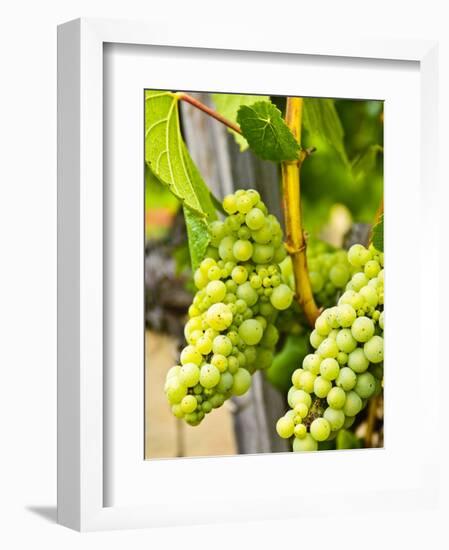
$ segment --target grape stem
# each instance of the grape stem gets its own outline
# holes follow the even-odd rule
[[[216,111],[206,105],[195,98],[183,92],[178,92],[174,95],[179,99],[184,101],[192,105],[210,116],[228,127],[239,134],[241,134],[241,130],[239,125],[231,121]]]
[[[295,281],[296,300],[304,312],[309,325],[313,327],[320,312],[315,302],[308,273],[306,251],[306,242],[302,225],[301,210],[300,177],[300,172],[303,161],[310,153],[301,149],[298,160],[282,162],[282,173],[283,205],[286,239],[286,249],[291,257]],[[288,97],[286,109],[285,122],[299,143],[301,134],[303,99],[295,97]]]

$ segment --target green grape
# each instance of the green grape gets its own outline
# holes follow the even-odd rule
[[[343,288],[347,283],[349,279],[350,274],[349,270],[347,266],[343,264],[344,265],[335,265],[330,269],[329,274],[329,278],[332,283],[338,288]]]
[[[257,264],[265,264],[271,262],[273,258],[274,254],[274,249],[272,245],[268,244],[257,244],[257,242],[254,246],[253,252],[251,257],[253,262]]]
[[[183,384],[187,387],[192,387],[196,385],[199,381],[200,374],[200,370],[197,364],[193,363],[186,363],[180,368],[179,378],[182,384]]]
[[[233,252],[234,243],[237,242],[235,238],[231,236],[227,236],[221,240],[218,250],[218,253],[221,259],[225,261],[234,261],[235,259]],[[212,267],[208,273],[210,273],[211,269],[215,269]],[[209,277],[210,279],[210,274]]]
[[[329,392],[327,396],[327,401],[329,406],[335,409],[340,409],[344,406],[346,399],[346,393],[342,388],[338,387],[333,387]]]
[[[374,363],[378,363],[383,361],[384,355],[384,344],[382,336],[375,335],[369,340],[364,344],[363,350],[365,355],[370,362]]]
[[[233,267],[231,274],[232,279],[236,284],[240,285],[244,283],[245,283],[248,278],[248,273],[247,269],[240,265]]]
[[[252,256],[253,252],[253,246],[249,240],[237,240],[233,246],[233,254],[235,258],[239,261],[247,261]]]
[[[375,327],[373,322],[369,317],[361,316],[356,319],[352,325],[351,330],[353,336],[357,341],[362,343],[366,342],[374,335]]]
[[[348,259],[351,265],[355,267],[361,267],[365,265],[371,258],[371,253],[362,245],[358,244],[354,244],[348,251]]]
[[[222,281],[218,280],[214,280],[209,282],[206,287],[206,293],[209,298],[215,303],[217,302],[221,302],[224,298],[226,294],[226,286]]]
[[[219,354],[227,357],[231,353],[232,349],[232,343],[228,337],[224,335],[217,335],[213,341],[212,349],[214,354]]]
[[[251,230],[257,230],[261,228],[265,225],[265,214],[258,208],[254,207],[247,213],[245,218],[246,224]]]
[[[328,397],[327,396],[330,391],[332,387],[332,383],[328,380],[322,376],[317,376],[314,382],[314,392],[316,396],[320,398],[323,398]]]
[[[246,194],[239,195],[236,200],[237,210],[243,214],[247,214],[251,209],[253,205],[253,201],[251,197]]]
[[[173,376],[169,379],[167,387],[166,392],[167,397],[170,404],[176,404],[180,403],[183,398],[187,393],[187,389],[185,385],[180,382],[177,378]]]
[[[249,345],[255,345],[259,343],[262,338],[263,334],[263,328],[260,322],[255,319],[249,319],[244,321],[243,321],[239,328],[239,334],[245,343]]]
[[[330,332],[332,328],[329,324],[328,321],[325,316],[321,315],[317,318],[317,319],[315,323],[315,329],[320,336],[327,336]]]
[[[374,394],[376,387],[376,381],[373,375],[369,372],[365,372],[357,376],[357,382],[353,390],[363,399],[369,398]]]
[[[242,395],[247,392],[251,384],[251,375],[247,370],[243,368],[239,368],[234,375],[233,380],[232,393],[238,396]]]
[[[293,293],[289,286],[285,284],[281,284],[274,289],[270,297],[270,301],[273,306],[278,310],[285,310],[290,307],[293,299]]]
[[[319,346],[317,351],[320,356],[324,358],[333,358],[337,357],[339,350],[335,340],[331,338],[325,338]]]
[[[317,376],[311,373],[311,372],[298,369],[300,371],[298,375],[299,380],[298,381],[299,385],[299,389],[301,389],[308,393],[312,393],[314,388],[314,384],[316,377]]]
[[[323,418],[327,420],[330,425],[331,431],[336,431],[340,430],[343,426],[346,418],[344,412],[340,409],[329,407],[323,412]]]
[[[200,376],[199,380],[201,385],[207,389],[212,388],[217,385],[220,380],[220,371],[214,366],[210,364],[204,364],[200,370]]]
[[[336,379],[338,375],[340,370],[338,362],[333,358],[327,357],[322,360],[320,367],[320,372],[321,376],[327,380],[331,381]]]
[[[348,367],[352,369],[356,373],[361,373],[367,370],[369,365],[369,361],[364,353],[363,349],[357,347],[353,352],[349,353],[348,358]]]
[[[223,372],[221,375],[220,380],[216,387],[216,389],[219,393],[223,393],[223,394],[231,390],[232,386],[233,388],[234,379],[233,375],[229,372]]]
[[[305,425],[303,424],[296,424],[294,428],[294,432],[295,438],[302,439],[305,437],[306,437],[307,431],[307,429]]]
[[[318,333],[315,328],[310,334],[310,344],[316,349],[318,349],[320,345],[325,339],[326,338],[318,334]]]
[[[195,345],[196,349],[199,353],[203,355],[207,355],[211,352],[212,348],[212,342],[209,337],[203,336],[197,340]]]
[[[352,390],[356,384],[357,379],[357,375],[355,373],[351,368],[347,367],[342,367],[340,371],[336,380],[336,385],[341,388],[346,392]]]
[[[219,354],[214,354],[211,359],[211,364],[217,368],[221,373],[225,372],[228,366],[228,362],[227,358],[223,355]]]
[[[258,300],[258,295],[254,288],[253,289],[251,285],[248,281],[238,286],[237,291],[237,297],[245,301],[248,307],[250,307],[256,304]]]
[[[356,312],[352,306],[348,304],[342,304],[337,307],[336,316],[338,322],[341,327],[351,327],[356,319]]]
[[[233,316],[229,308],[230,307],[223,303],[216,303],[211,306],[208,310],[206,314],[206,319],[210,327],[218,331],[221,331],[227,328],[232,324]]]
[[[384,330],[384,313],[383,310],[380,314],[379,319],[379,325],[382,330]]]
[[[364,268],[364,272],[366,276],[370,279],[377,277],[381,268],[377,260],[370,260],[365,264]]]
[[[197,402],[196,398],[192,395],[186,395],[181,401],[181,402],[180,406],[183,413],[192,413],[197,407]]]
[[[223,207],[226,212],[227,213],[231,215],[237,212],[237,200],[235,196],[233,195],[228,195],[224,198],[223,203]]]
[[[304,369],[309,371],[313,374],[318,375],[320,371],[320,369],[321,359],[319,355],[315,354],[309,354],[304,357],[303,363],[303,367]]]
[[[313,438],[311,434],[307,433],[301,438],[295,437],[293,441],[293,451],[296,452],[310,451],[314,451],[318,450],[318,446],[317,441]]]
[[[362,408],[362,401],[358,394],[352,390],[346,393],[346,400],[343,409],[345,416],[354,416],[358,414]]]
[[[362,290],[360,289],[368,284],[368,280],[367,276],[363,273],[362,272],[358,272],[353,275],[353,276],[351,280],[351,283],[353,290],[358,291]]]
[[[310,434],[317,442],[324,441],[329,437],[331,429],[330,423],[324,418],[317,418],[310,424]]]
[[[293,435],[295,426],[293,420],[287,417],[281,417],[276,424],[276,430],[279,436],[282,438],[288,439]]]

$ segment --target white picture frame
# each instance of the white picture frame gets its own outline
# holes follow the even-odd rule
[[[409,376],[404,383],[408,391],[395,394],[401,380],[387,371],[386,414],[393,436],[382,450],[304,455],[285,454],[150,462],[154,472],[149,475],[137,442],[141,428],[136,416],[141,407],[138,376],[140,371],[138,329],[141,318],[126,329],[118,323],[115,330],[125,330],[120,344],[133,351],[135,370],[125,379],[119,365],[112,367],[120,383],[111,386],[106,380],[105,346],[111,345],[105,336],[105,302],[120,295],[120,284],[110,294],[104,285],[105,276],[105,209],[112,208],[114,221],[135,231],[140,225],[127,224],[140,205],[137,199],[121,222],[117,203],[105,201],[104,167],[106,147],[116,147],[128,161],[132,183],[138,186],[140,156],[133,157],[135,140],[139,140],[139,108],[128,116],[138,125],[128,127],[127,139],[105,145],[105,55],[114,44],[153,48],[151,55],[131,51],[115,60],[110,79],[126,102],[140,85],[141,92],[145,86],[136,75],[147,62],[157,71],[162,62],[192,64],[192,69],[177,86],[168,72],[146,87],[232,91],[235,84],[215,75],[211,66],[223,62],[222,72],[238,58],[240,62],[238,91],[262,93],[261,85],[253,85],[244,64],[255,59],[277,72],[277,86],[288,94],[288,84],[280,68],[313,56],[329,70],[364,70],[364,63],[376,72],[371,81],[376,99],[384,99],[381,83],[388,87],[398,110],[391,110],[392,148],[401,131],[406,154],[396,146],[397,158],[386,159],[385,180],[406,178],[410,183],[408,208],[422,219],[422,228],[411,227],[409,243],[402,243],[396,230],[407,217],[398,210],[401,194],[391,186],[386,193],[386,259],[400,246],[405,259],[426,242],[426,262],[420,266],[420,281],[404,280],[405,267],[393,266],[387,283],[403,292],[402,296],[387,290],[392,322],[406,304],[406,292],[418,286],[422,298],[418,305],[419,318],[427,319],[439,290],[438,282],[429,290],[422,281],[438,272],[438,176],[436,158],[438,147],[438,118],[436,85],[439,69],[436,42],[417,40],[337,40],[333,37],[318,40],[307,35],[270,38],[255,33],[231,38],[218,28],[192,40],[184,26],[175,24],[170,30],[138,22],[81,19],[59,26],[58,30],[58,522],[80,531],[302,516],[310,513],[327,515],[322,496],[339,494],[349,514],[362,505],[367,509],[394,509],[398,506],[415,511],[422,507],[437,506],[439,456],[429,435],[430,444],[405,461],[408,430],[401,439],[399,400],[402,406],[421,395],[418,377]],[[365,488],[330,486],[327,477],[321,485],[304,483],[298,496],[298,486],[285,484],[299,460],[306,469],[317,459],[324,468],[334,460],[343,470],[362,471],[374,464],[386,473]],[[200,517],[173,502],[172,493],[165,494],[167,475],[179,484],[185,476],[207,475],[220,466],[224,474],[223,488]],[[437,347],[428,345],[438,337],[438,322],[417,325],[421,343],[417,353],[388,348],[392,363],[411,362],[410,370],[416,374],[418,356],[425,348],[429,365],[426,378],[436,384],[439,379],[440,360]],[[409,101],[419,112],[405,127],[396,89],[404,78],[410,86]],[[431,431],[438,431],[438,400],[428,403],[417,424]],[[359,97],[354,91],[354,75],[336,82],[328,95]],[[261,493],[257,493],[257,474],[263,470],[277,472],[279,489],[274,478]],[[236,476],[252,490],[238,498],[228,482]],[[136,314],[143,305],[141,289],[129,298]],[[406,327],[394,326],[396,341],[405,343],[409,337]],[[301,95],[311,95],[320,85],[317,77],[314,84],[301,86]],[[118,98],[108,113],[114,118],[124,106]],[[194,63],[214,61],[203,76]],[[395,61],[388,80],[381,62]],[[398,77],[402,62],[410,64],[410,82],[405,71]],[[125,131],[118,116],[110,132]],[[125,164],[112,166],[111,183],[114,187],[114,170],[124,170]],[[128,264],[138,271],[139,261],[136,255]],[[133,273],[124,271],[117,279],[129,280]],[[396,222],[389,222],[388,211],[397,212]],[[405,166],[398,161],[407,161],[407,154],[413,157]],[[206,497],[199,492],[198,503]],[[390,154],[386,138],[386,157]],[[119,414],[121,422],[112,421]]]

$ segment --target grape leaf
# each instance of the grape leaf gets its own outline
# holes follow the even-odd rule
[[[378,222],[373,226],[371,242],[378,251],[383,252],[384,250],[384,215],[382,214],[379,218]]]
[[[189,239],[189,244],[192,266],[194,270],[203,258],[210,240],[208,229],[208,222],[217,218],[210,192],[189,154],[181,135],[179,119],[178,98],[175,93],[159,91],[145,91],[145,161],[157,178],[170,189],[173,193],[183,204],[186,223]]]
[[[321,98],[304,98],[303,115],[303,123],[306,130],[312,135],[320,136],[327,142],[337,151],[345,165],[349,166],[349,162],[347,156],[344,144],[344,131],[333,99]]]
[[[380,145],[370,145],[364,152],[354,158],[351,162],[351,168],[354,179],[358,180],[360,178],[364,177],[374,170],[378,154],[384,150]]]
[[[243,95],[231,94],[221,94],[217,93],[215,94],[211,94],[212,99],[218,112],[232,122],[237,122],[237,114],[240,106],[245,105],[250,105],[260,100],[268,101],[270,97],[266,96]],[[228,131],[233,135],[236,142],[239,146],[241,152],[245,151],[248,147],[248,142],[244,137],[231,129]]]
[[[263,160],[280,161],[294,160],[298,158],[299,147],[298,143],[283,119],[280,110],[269,101],[259,101],[249,106],[244,105],[239,108],[237,116],[237,120],[240,125],[242,132],[252,150]]]

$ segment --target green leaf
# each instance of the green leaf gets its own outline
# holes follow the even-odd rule
[[[215,94],[211,94],[212,99],[218,112],[232,122],[237,122],[237,114],[240,106],[245,105],[251,105],[259,100],[268,101],[270,97],[266,96],[243,95],[231,94],[221,94],[217,93]],[[244,137],[231,129],[228,131],[233,135],[236,142],[239,146],[242,152],[248,148],[248,142]]]
[[[379,219],[377,223],[373,227],[372,232],[372,236],[371,240],[373,245],[378,251],[383,252],[384,250],[384,215],[382,214]]]
[[[380,145],[370,145],[366,150],[351,161],[351,168],[354,179],[357,180],[365,177],[372,172],[375,168],[378,154],[384,150]]]
[[[243,135],[247,140],[250,147],[261,159],[279,162],[298,159],[299,144],[284,121],[281,113],[279,109],[269,101],[259,101],[249,106],[241,106],[238,111],[237,120],[240,125]]]
[[[145,91],[145,161],[157,178],[170,189],[175,196],[182,202],[189,240],[190,256],[194,270],[203,258],[210,240],[208,229],[208,221],[212,221],[217,218],[210,192],[190,156],[181,134],[179,121],[178,98],[175,93],[156,91]]]
[[[181,135],[179,120],[178,101],[176,94],[170,92],[152,91],[146,91],[145,98],[145,160],[160,181],[169,186],[170,190],[182,201],[185,206],[205,217],[216,220],[216,213],[207,187],[193,163]]]
[[[337,151],[345,165],[349,165],[344,143],[344,131],[333,99],[319,98],[304,98],[303,115],[303,123],[306,130],[313,136],[319,136],[331,145]]]

